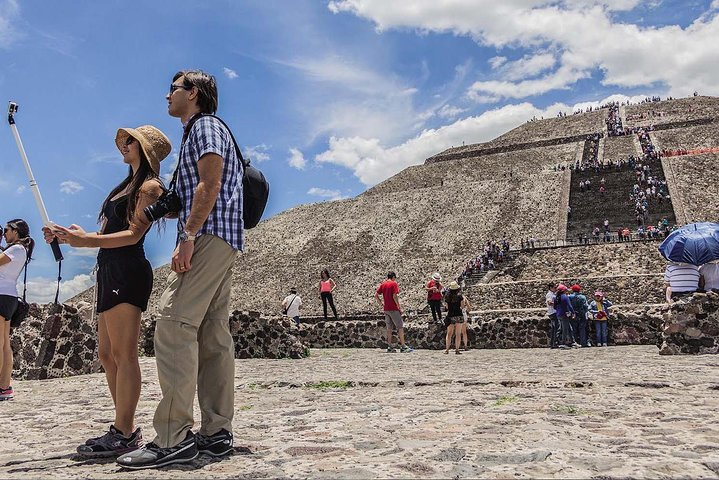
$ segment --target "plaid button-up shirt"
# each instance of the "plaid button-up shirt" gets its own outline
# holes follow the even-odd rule
[[[221,238],[234,248],[243,251],[244,231],[242,210],[243,202],[243,192],[242,185],[243,167],[237,156],[230,132],[215,118],[204,116],[195,121],[182,146],[179,158],[176,190],[183,204],[178,217],[178,234],[184,230],[190,211],[196,188],[199,182],[198,162],[204,154],[214,153],[224,158],[223,166],[221,188],[216,202],[207,219],[196,235],[211,234]]]

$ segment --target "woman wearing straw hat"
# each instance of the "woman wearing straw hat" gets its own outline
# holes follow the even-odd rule
[[[11,320],[18,306],[17,285],[17,280],[23,269],[31,259],[35,242],[30,236],[29,225],[22,219],[15,219],[8,222],[3,231],[0,231],[0,238],[4,232],[6,246],[0,253],[0,333],[0,384],[0,401],[13,399],[13,389],[10,384],[13,365],[13,356],[10,341]]]
[[[139,448],[143,442],[140,428],[135,428],[134,417],[140,393],[141,383],[137,344],[139,340],[141,312],[146,310],[153,283],[152,267],[145,257],[143,245],[146,234],[151,225],[143,212],[144,208],[154,203],[163,192],[164,187],[159,177],[160,163],[171,151],[170,141],[159,129],[149,125],[136,128],[122,128],[118,130],[115,142],[129,168],[128,176],[111,191],[103,203],[98,219],[103,225],[100,233],[87,233],[79,226],[44,228],[46,242],[55,238],[74,247],[101,247],[98,254],[97,305],[98,318],[99,358],[105,370],[109,388],[115,407],[115,422],[104,435],[88,440],[77,448],[78,453],[90,457],[112,457]]]
[[[441,283],[441,273],[435,272],[425,287],[427,294],[427,301],[431,311],[434,322],[442,322],[441,305],[443,287]]]
[[[457,282],[453,281],[448,285],[448,292],[445,297],[445,301],[447,305],[447,316],[444,323],[447,325],[446,344],[445,354],[449,353],[452,337],[455,336],[455,353],[460,355],[460,344],[461,326],[464,321],[462,310],[468,308],[467,300],[461,294],[461,288]]]

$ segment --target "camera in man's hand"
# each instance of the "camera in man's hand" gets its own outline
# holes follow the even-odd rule
[[[167,190],[161,195],[155,203],[144,208],[143,211],[150,222],[153,222],[162,218],[169,214],[177,214],[182,207],[182,203],[177,193],[173,190]]]

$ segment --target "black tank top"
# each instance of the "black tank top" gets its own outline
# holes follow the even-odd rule
[[[126,230],[130,227],[127,221],[128,196],[124,195],[116,199],[108,202],[103,212],[106,222],[102,234],[110,234]],[[98,262],[112,258],[125,257],[140,257],[144,258],[145,254],[143,245],[146,234],[135,244],[116,248],[100,248],[98,255]]]

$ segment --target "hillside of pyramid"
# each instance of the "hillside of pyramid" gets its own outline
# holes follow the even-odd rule
[[[440,152],[421,164],[410,167],[352,199],[298,206],[276,215],[247,232],[246,251],[237,259],[232,297],[234,309],[278,316],[281,300],[292,286],[304,297],[303,315],[320,315],[319,272],[327,267],[338,285],[334,295],[340,316],[380,312],[373,297],[376,286],[390,269],[397,273],[405,309],[418,310],[425,306],[424,284],[431,272],[439,271],[446,279],[460,275],[467,260],[479,254],[488,240],[508,239],[514,250],[530,238],[563,242],[588,235],[606,219],[611,218],[613,232],[618,227],[637,228],[628,194],[635,180],[631,170],[580,170],[571,166],[624,161],[630,156],[641,157],[648,149],[670,152],[650,165],[654,177],[666,182],[666,199],[650,209],[648,221],[655,223],[664,219],[679,224],[694,221],[715,221],[719,215],[719,189],[715,183],[719,142],[719,98],[701,96],[618,107],[614,113],[607,108],[556,118],[529,121],[489,142],[453,148]],[[661,273],[664,264],[653,246],[647,262],[624,273],[652,275]],[[608,194],[580,191],[580,183],[595,176],[598,184],[606,176]],[[538,278],[580,277],[583,266],[577,261],[575,274],[570,266]],[[625,130],[642,128],[644,136],[634,133],[614,134],[607,119],[616,114]],[[168,266],[157,270],[153,306],[164,287]],[[620,251],[630,266],[633,256],[644,253],[645,247],[629,246]],[[533,255],[514,260],[531,264]],[[528,272],[543,267],[521,265]],[[601,267],[602,272],[611,276],[613,269]],[[566,214],[571,204],[572,216]]]

